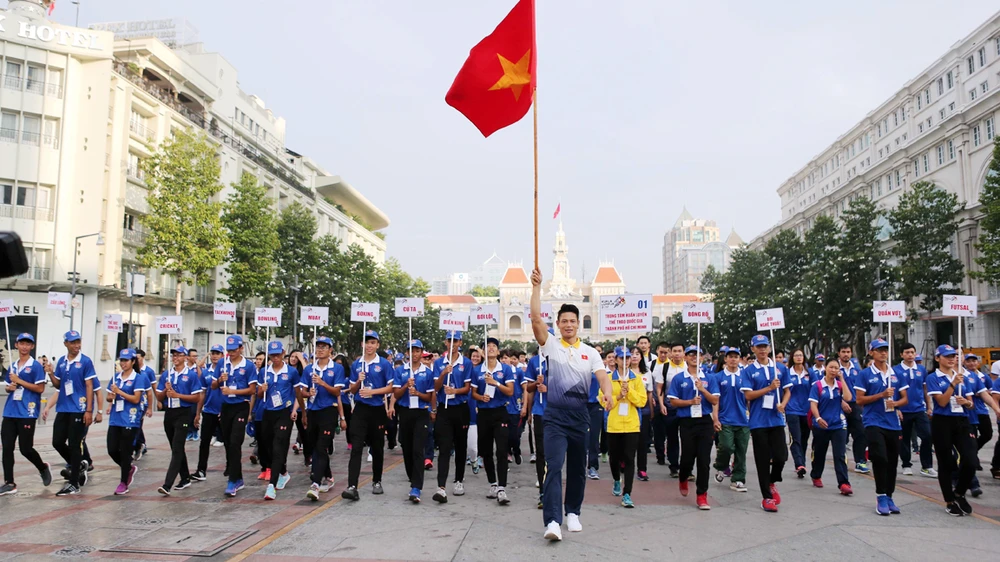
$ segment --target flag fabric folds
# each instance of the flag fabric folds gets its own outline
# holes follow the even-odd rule
[[[464,115],[487,137],[498,130],[519,121],[526,114],[532,103],[532,97],[536,84],[536,53],[534,33],[534,0],[519,0],[494,31],[472,48],[468,57],[455,79],[445,98],[446,102]]]

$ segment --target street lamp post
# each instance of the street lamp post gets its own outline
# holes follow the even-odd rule
[[[77,259],[79,251],[80,239],[97,236],[96,246],[100,246],[104,245],[104,241],[102,233],[97,233],[78,236],[75,239],[74,251],[73,270],[71,273],[71,288],[70,311],[70,331],[74,330],[75,311],[74,302],[76,296],[78,275],[77,268]]]

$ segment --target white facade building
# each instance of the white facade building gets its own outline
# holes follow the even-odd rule
[[[755,239],[750,246],[759,247],[780,230],[790,229],[801,235],[810,228],[821,213],[838,219],[855,197],[867,196],[886,209],[894,207],[903,193],[916,181],[929,181],[957,195],[966,205],[959,232],[952,250],[968,271],[976,269],[978,225],[981,214],[979,197],[992,155],[1000,96],[1000,12],[949,49],[937,60],[805,165],[777,189],[781,202],[781,221]],[[965,345],[979,347],[1000,344],[1000,292],[995,288],[966,277],[960,289],[979,298],[980,317],[969,321]],[[934,343],[956,343],[956,321],[933,314],[928,322],[915,322],[908,337],[925,355]]]
[[[677,293],[697,293],[700,289],[702,276],[710,265],[721,274],[728,270],[731,251],[745,243],[733,229],[725,240],[721,239],[719,229],[715,221],[695,218],[685,208],[671,229],[665,233],[662,250],[663,270],[663,291],[668,294]]]
[[[148,351],[155,365],[168,340],[151,329],[156,316],[173,315],[175,279],[139,269],[135,253],[144,241],[142,219],[148,208],[141,164],[174,129],[193,128],[219,147],[223,200],[243,173],[253,174],[265,187],[279,210],[298,200],[317,216],[319,235],[333,234],[343,245],[358,244],[380,264],[385,258],[385,242],[377,231],[388,226],[388,218],[357,190],[310,159],[285,148],[285,123],[258,98],[240,90],[236,70],[220,54],[205,52],[199,43],[171,49],[154,37],[114,42],[111,32],[68,27],[46,22],[41,0],[11,0],[8,10],[0,13],[0,229],[17,231],[25,243],[31,268],[23,278],[0,280],[0,298],[14,298],[18,315],[11,319],[11,332],[30,331],[38,337],[38,354],[61,354],[61,337],[70,324],[61,312],[46,310],[46,291],[69,291],[76,236],[102,234],[80,240],[77,258],[78,298],[75,326],[84,335],[84,352],[93,357],[100,368],[111,368],[110,357],[127,343],[127,334],[104,334],[100,322],[105,313],[122,313],[128,332],[129,300],[125,293],[126,273],[134,268],[147,275],[146,296],[135,299],[132,312],[138,345]],[[222,324],[213,322],[212,303],[225,280],[222,267],[206,287],[183,287],[183,342],[202,351],[222,340]]]

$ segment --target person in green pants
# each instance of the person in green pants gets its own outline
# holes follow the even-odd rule
[[[713,407],[713,417],[715,428],[719,435],[716,460],[714,464],[716,471],[715,480],[720,483],[731,473],[730,490],[746,493],[746,453],[750,437],[745,396],[742,390],[742,372],[739,365],[740,351],[739,347],[728,347],[725,353],[725,367],[714,375],[719,383],[720,397],[718,404]],[[731,457],[734,465],[729,466]]]

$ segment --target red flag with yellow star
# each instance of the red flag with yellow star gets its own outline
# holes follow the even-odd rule
[[[534,37],[534,0],[520,0],[493,32],[471,49],[469,56],[454,81],[446,96],[446,102],[464,115],[487,137],[496,131],[520,120],[530,108],[536,83],[536,53]]]

